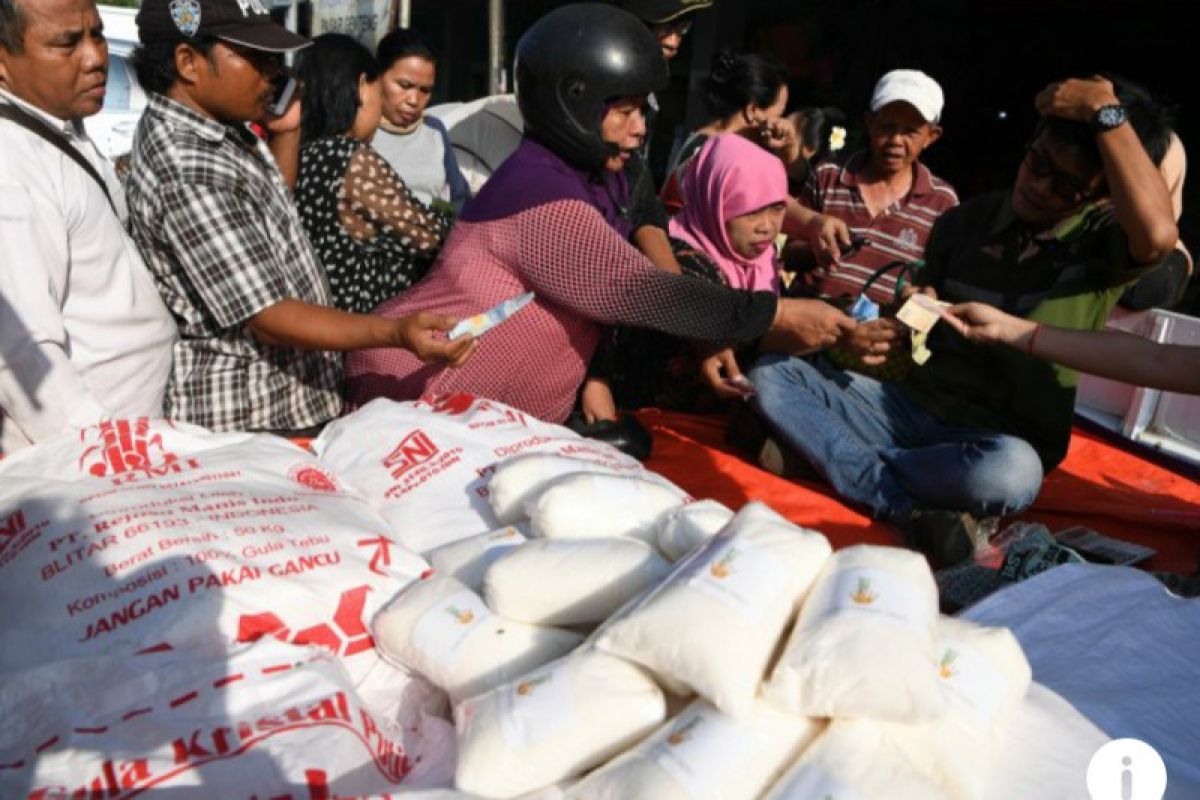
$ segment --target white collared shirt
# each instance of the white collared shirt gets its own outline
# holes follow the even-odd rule
[[[55,146],[9,120],[0,120],[0,409],[0,448],[9,453],[31,443],[111,418],[160,415],[177,329],[124,225],[125,200],[115,172],[77,123],[60,121],[0,89],[0,103],[14,103],[59,131],[105,178],[120,220],[95,180]]]

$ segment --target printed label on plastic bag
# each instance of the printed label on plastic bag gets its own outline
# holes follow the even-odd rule
[[[533,673],[503,689],[501,727],[502,737],[510,747],[521,749],[530,747],[546,740],[573,724],[576,716],[570,689],[570,678],[567,663],[560,663],[557,667]]]
[[[436,604],[422,616],[413,630],[412,639],[414,644],[430,658],[447,668],[453,665],[459,649],[469,634],[490,616],[490,612],[479,597],[471,591],[460,591]]]
[[[695,800],[712,796],[715,786],[720,785],[732,773],[739,770],[753,749],[753,742],[747,732],[732,719],[709,707],[704,706],[684,713],[669,727],[659,741],[652,747],[649,757],[676,780],[689,796]]]
[[[941,685],[945,688],[953,703],[964,708],[975,717],[986,727],[992,724],[1008,692],[1008,681],[1002,672],[977,650],[959,640],[942,638],[938,643],[937,653],[938,661],[937,667]]]
[[[929,633],[931,618],[927,603],[921,592],[907,581],[887,571],[860,567],[853,567],[836,572],[818,585],[808,602],[819,611],[808,616],[806,621],[808,628],[829,616],[838,613],[859,614],[897,623],[921,633]]]
[[[773,604],[787,579],[787,571],[769,552],[746,541],[736,539],[720,549],[687,580],[689,585],[725,604],[742,616],[748,625],[758,622],[764,610]]]

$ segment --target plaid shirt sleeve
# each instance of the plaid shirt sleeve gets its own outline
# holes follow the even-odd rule
[[[283,250],[274,243],[270,234],[280,226],[268,218],[264,207],[242,192],[209,185],[172,183],[164,187],[162,226],[165,238],[176,243],[174,251],[180,267],[215,321],[224,328],[237,327],[261,311],[292,295],[286,277],[289,267],[282,259]]]

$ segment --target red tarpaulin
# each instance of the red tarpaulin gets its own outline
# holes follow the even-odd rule
[[[1121,449],[1090,433],[1076,428],[1066,460],[1046,480],[1035,506],[1020,519],[1044,522],[1053,532],[1081,524],[1101,533],[1156,548],[1159,554],[1144,565],[1151,569],[1188,573],[1195,571],[1200,543],[1200,483]],[[734,454],[724,443],[724,418],[682,414],[646,409],[636,415],[654,435],[654,454],[646,465],[676,482],[695,497],[717,499],[735,510],[748,500],[762,500],[798,524],[824,532],[835,546],[863,543],[897,544],[890,527],[874,521],[836,499],[824,484],[784,480],[763,471]]]

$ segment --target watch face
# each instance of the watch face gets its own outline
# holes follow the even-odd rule
[[[1124,123],[1127,118],[1124,108],[1116,105],[1104,106],[1097,112],[1096,121],[1099,126],[1106,129],[1114,128]]]

